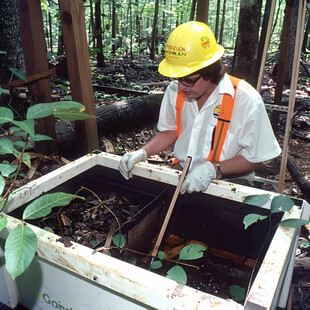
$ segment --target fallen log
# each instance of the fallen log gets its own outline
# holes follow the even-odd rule
[[[97,107],[95,111],[97,120],[98,136],[99,139],[108,134],[117,133],[147,125],[156,123],[158,119],[160,106],[163,94],[154,94],[116,102],[117,103]],[[79,145],[79,139],[75,135],[75,129],[74,122],[68,121],[63,121],[56,123],[56,136],[59,155],[74,156],[78,153]]]

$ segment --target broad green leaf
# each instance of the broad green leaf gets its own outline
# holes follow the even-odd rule
[[[261,207],[262,206],[266,204],[269,200],[270,196],[269,194],[264,194],[260,195],[252,195],[246,196],[242,203],[244,203],[252,205]]]
[[[83,199],[84,201],[84,197],[78,196],[71,194],[60,192],[56,192],[58,193],[46,194],[38,198],[30,204],[26,208],[23,213],[23,220],[30,219],[34,219],[43,217],[47,215],[51,212],[52,208],[58,206],[63,206],[68,205],[71,201],[72,200],[76,198]]]
[[[8,221],[6,217],[5,217],[0,214],[0,231],[2,231],[6,226]]]
[[[271,213],[275,213],[288,211],[292,209],[294,205],[294,203],[292,199],[289,196],[285,195],[280,195],[274,197],[271,203],[271,207],[270,209]]]
[[[26,225],[18,225],[15,229],[11,231],[6,241],[5,246],[5,253],[6,269],[11,275],[13,279],[22,274],[29,265],[33,259],[37,248],[37,241],[36,234]]]
[[[73,101],[57,101],[59,102],[47,103],[40,103],[32,106],[28,108],[27,113],[27,119],[34,119],[46,117],[52,115],[52,114],[62,110],[79,111],[84,111],[85,109],[84,105],[80,103]]]
[[[55,118],[57,118],[63,120],[70,120],[72,121],[77,120],[81,120],[93,118],[95,117],[91,115],[83,112],[77,111],[73,111],[69,110],[67,111],[63,110],[65,111],[58,111],[55,113],[54,114]]]
[[[234,300],[239,301],[243,300],[245,297],[245,289],[241,287],[238,285],[231,285],[229,289],[230,294],[233,298]]]
[[[35,127],[34,120],[32,119],[27,119],[23,121],[12,121],[13,124],[19,127],[24,131],[28,133],[29,133],[30,137],[34,137],[35,135],[35,130],[34,125]]]
[[[165,256],[165,253],[162,251],[158,251],[157,255],[160,260],[163,260]]]
[[[123,248],[125,244],[126,241],[123,235],[122,234],[118,234],[114,236],[112,240],[113,240],[113,243],[118,247]]]
[[[8,122],[12,122],[14,118],[13,111],[12,113],[11,109],[4,107],[0,107],[0,124],[3,124]]]
[[[5,187],[5,178],[4,180],[3,176],[0,175],[0,194],[1,196]]]
[[[309,224],[309,222],[308,220],[300,219],[286,219],[288,220],[284,220],[279,223],[279,225],[280,225],[291,228],[297,228],[297,227]]]
[[[6,138],[0,138],[0,155],[9,154],[13,153],[14,149],[13,142]]]
[[[205,246],[198,244],[192,244],[185,246],[181,251],[179,255],[179,259],[184,260],[188,260],[197,259],[203,257],[203,250],[204,252],[207,248]]]
[[[15,171],[16,171],[16,170],[18,166],[17,164],[12,165],[8,164],[0,164],[0,172],[3,177],[7,177]],[[1,195],[1,191],[0,189],[0,193]],[[0,187],[1,189],[1,184]]]
[[[15,75],[20,79],[26,81],[27,81],[27,79],[24,73],[17,69],[13,68],[9,68],[11,72]]]
[[[183,268],[177,265],[168,270],[166,277],[173,280],[185,285],[186,285],[187,281],[187,277],[186,273]]]
[[[14,144],[15,147],[22,149],[25,147],[26,143],[27,142],[21,141],[15,141]],[[28,143],[25,149],[26,150],[31,148],[32,146]]]
[[[41,141],[47,141],[54,140],[54,139],[46,135],[38,134],[36,134],[34,138],[31,138],[31,140],[36,142]]]
[[[267,216],[260,215],[258,214],[249,214],[245,216],[243,220],[243,224],[244,224],[246,230],[251,224],[255,223],[259,220],[263,220],[267,218]]]
[[[13,153],[16,158],[20,160],[22,160],[22,161],[26,166],[30,168],[31,166],[31,156],[27,153],[23,153],[23,156],[22,154],[21,156],[22,153],[19,151],[15,149],[14,149]]]
[[[162,267],[162,262],[160,260],[156,260],[156,261],[151,262],[151,269],[158,269]]]

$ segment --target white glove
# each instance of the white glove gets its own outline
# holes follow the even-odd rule
[[[215,169],[213,165],[210,161],[207,161],[197,166],[187,174],[183,183],[180,190],[180,193],[183,194],[186,192],[191,193],[195,191],[205,191],[208,187],[212,179],[215,179],[217,175]]]
[[[124,154],[120,161],[118,165],[118,168],[123,177],[128,180],[130,177],[131,179],[133,175],[132,175],[131,171],[134,167],[135,164],[142,161],[146,161],[147,157],[147,153],[142,149],[139,149],[139,150],[131,152]]]

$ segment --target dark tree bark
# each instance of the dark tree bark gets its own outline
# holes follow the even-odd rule
[[[310,14],[308,10],[307,24],[306,22],[306,24],[304,36],[303,40],[302,49],[302,53],[305,54],[306,54],[306,52],[308,45],[308,40],[310,29]]]
[[[235,53],[233,61],[233,66],[232,73],[237,77],[243,78],[255,87],[255,79],[253,79],[258,43],[260,21],[261,11],[261,7],[262,1],[248,0],[241,0],[240,5],[240,9],[237,40],[235,49]]]
[[[222,44],[223,38],[224,28],[225,22],[226,6],[226,0],[224,0],[223,3],[223,7],[222,18],[221,23],[220,34],[218,42],[221,46]]]
[[[208,20],[209,4],[209,0],[198,0],[197,3],[197,9],[196,16],[196,20],[208,24]]]
[[[218,38],[219,24],[220,8],[220,2],[222,1],[218,0],[217,0],[217,4],[216,17],[215,32],[214,34],[217,41]]]
[[[112,41],[112,54],[114,54],[115,56],[116,50],[116,41],[115,43],[116,37],[116,5],[115,0],[113,0],[112,5],[112,31],[111,35]]]
[[[195,14],[195,12],[197,0],[192,0],[192,4],[191,8],[190,19],[191,21],[194,20]]]
[[[97,60],[97,66],[100,67],[104,67],[105,65],[103,51],[103,34],[101,20],[101,0],[98,0],[95,4],[95,32],[96,42],[96,46],[100,51],[101,52],[98,51],[96,56]]]
[[[22,71],[24,70],[24,63],[20,32],[18,12],[17,6],[17,2],[15,1],[0,0],[0,52],[1,50],[0,59],[0,84],[2,85],[11,80],[12,72],[8,69],[15,68]]]
[[[151,46],[150,55],[150,57],[153,61],[155,58],[155,54],[156,44],[155,44],[158,31],[158,18],[159,4],[159,0],[155,0],[155,4],[154,15],[152,31]]]

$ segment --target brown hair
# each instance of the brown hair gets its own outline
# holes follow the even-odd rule
[[[199,70],[200,71],[195,72],[195,74],[201,74],[201,75],[204,80],[209,80],[213,83],[215,84],[219,84],[220,81],[226,72],[227,70],[225,65],[219,60],[214,63],[204,68]]]

